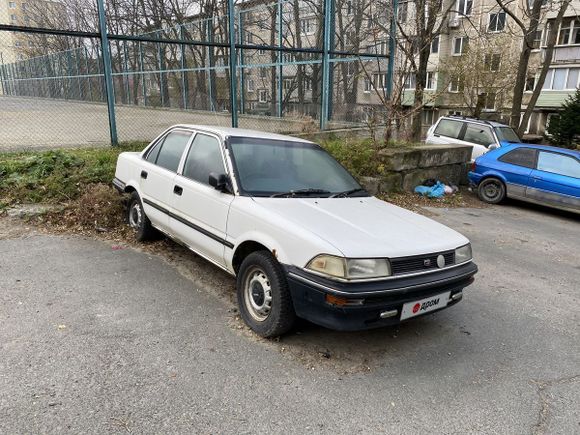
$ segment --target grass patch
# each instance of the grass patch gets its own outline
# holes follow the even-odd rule
[[[9,206],[21,203],[40,203],[57,204],[75,200],[85,193],[88,186],[101,183],[110,185],[112,179],[114,175],[117,158],[120,153],[126,151],[141,151],[146,144],[141,142],[124,144],[117,147],[54,150],[37,152],[31,151],[0,154],[0,210]]]

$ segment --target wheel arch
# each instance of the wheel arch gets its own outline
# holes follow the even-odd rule
[[[250,254],[257,251],[267,251],[271,253],[278,262],[283,263],[287,261],[287,258],[285,254],[273,240],[267,240],[261,237],[254,236],[252,237],[246,237],[245,240],[235,246],[231,259],[231,266],[235,274],[237,274],[244,259]]]

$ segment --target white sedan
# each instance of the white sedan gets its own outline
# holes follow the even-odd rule
[[[189,247],[193,251],[236,277],[239,308],[244,321],[259,335],[269,337],[282,334],[291,328],[297,316],[333,329],[358,330],[392,324],[453,305],[462,298],[462,290],[472,282],[478,267],[473,263],[470,242],[459,233],[432,220],[370,196],[344,168],[317,144],[298,138],[238,129],[178,124],[165,131],[141,152],[120,153],[113,183],[120,192],[129,193],[128,222],[135,229],[138,240],[146,240],[159,231]]]

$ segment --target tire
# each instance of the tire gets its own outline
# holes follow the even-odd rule
[[[287,281],[283,271],[276,259],[267,251],[257,251],[248,255],[243,261],[237,275],[237,294],[240,313],[244,321],[254,332],[263,337],[267,338],[281,335],[290,330],[294,324],[296,317]]]
[[[493,204],[497,204],[501,202],[505,199],[506,193],[506,188],[503,182],[497,178],[488,178],[481,181],[478,187],[478,195],[481,200],[487,203]]]
[[[158,235],[144,211],[141,200],[137,192],[133,192],[129,201],[129,205],[127,209],[127,221],[130,226],[135,232],[137,241],[143,242],[141,241],[153,240]]]

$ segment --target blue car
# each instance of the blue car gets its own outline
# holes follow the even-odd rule
[[[506,144],[501,147],[487,153],[478,158],[473,164],[468,176],[471,183],[476,186],[479,198],[484,202],[496,204],[502,201],[506,196],[512,198],[545,205],[574,212],[580,214],[580,151],[571,150],[542,145],[520,144]]]

